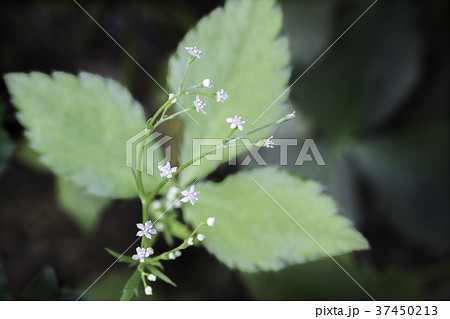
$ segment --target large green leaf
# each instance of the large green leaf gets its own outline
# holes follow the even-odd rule
[[[120,198],[134,197],[136,193],[130,171],[126,164],[125,142],[145,126],[143,110],[139,103],[133,100],[127,89],[113,80],[87,73],[81,73],[78,77],[62,72],[55,72],[52,77],[42,73],[34,72],[30,74],[13,73],[5,75],[5,79],[14,104],[19,110],[18,118],[25,127],[32,146],[42,155],[43,162],[57,174],[98,196]]]
[[[185,205],[185,218],[194,226],[212,215],[217,218],[214,226],[202,229],[206,236],[204,243],[207,249],[230,267],[235,267],[245,271],[270,270],[278,270],[289,264],[301,263],[329,255],[336,255],[356,250],[368,248],[367,241],[354,229],[346,218],[337,214],[337,206],[331,198],[321,193],[321,186],[313,181],[305,181],[284,171],[273,168],[264,168],[240,173],[229,177],[219,184],[210,182],[200,183],[197,188],[201,193],[199,200],[194,206]]]
[[[229,99],[223,104],[211,99],[206,100],[206,115],[199,113],[191,113],[197,123],[186,114],[182,118],[185,128],[184,139],[181,149],[181,159],[184,163],[192,158],[192,138],[224,138],[230,133],[230,126],[224,119],[238,115],[248,122],[244,126],[244,133],[277,119],[281,116],[280,103],[286,100],[287,94],[283,95],[253,126],[252,123],[284,92],[290,73],[288,66],[289,62],[288,43],[286,39],[278,37],[282,24],[282,13],[272,0],[262,1],[228,1],[223,9],[219,8],[201,20],[195,28],[188,33],[169,62],[168,84],[172,91],[176,91],[180,84],[188,57],[185,46],[197,45],[205,55],[191,65],[186,81],[187,87],[206,78],[212,78],[214,86],[209,92],[215,92],[223,88],[229,95]],[[181,181],[186,182],[205,175],[214,170],[222,161],[205,161],[201,164],[183,172]],[[270,135],[270,128],[252,135],[252,141]],[[181,105],[189,106],[196,96],[183,96],[180,100]],[[226,155],[223,161],[227,160]]]
[[[63,179],[59,178],[57,182],[57,193],[59,202],[61,206],[68,215],[72,217],[79,227],[85,231],[89,232],[94,230],[97,226],[102,213],[109,202],[108,199],[89,194],[83,189],[74,185],[70,182]]]

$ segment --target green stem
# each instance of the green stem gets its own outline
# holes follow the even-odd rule
[[[151,202],[145,199],[143,200],[142,201],[142,223],[144,223],[150,220],[149,213],[149,206]],[[141,242],[141,246],[142,248],[146,248],[150,246],[150,239],[144,236],[142,236]]]
[[[185,189],[180,186],[178,184],[174,179],[171,179],[171,183],[180,190],[185,191],[183,190]]]
[[[237,141],[254,133],[270,126],[278,124],[276,121],[265,125],[250,132],[242,135],[233,139],[229,140],[225,145],[229,145],[231,143],[235,141]]]
[[[207,155],[215,151],[219,148],[223,147],[223,145],[220,145],[215,147],[209,151],[204,153],[197,157],[189,161],[178,168],[177,171],[172,174],[172,179],[182,171],[191,165],[195,162],[201,159]],[[170,179],[166,178],[164,178],[164,180],[160,182],[160,184],[144,199],[147,201],[151,202],[156,195],[161,189]]]
[[[168,257],[170,253],[174,253],[179,250],[185,249],[190,246],[188,243],[188,239],[191,238],[193,238],[200,228],[201,227],[205,225],[205,222],[201,222],[196,228],[188,237],[185,241],[178,246],[160,255],[148,259],[148,262],[152,263],[153,262],[158,261],[162,259],[168,260],[170,258]]]
[[[168,120],[172,119],[181,114],[187,112],[191,110],[196,107],[193,105],[192,105],[187,108],[186,108],[181,111],[179,111],[165,118],[161,118],[160,121],[159,121],[155,124],[155,128],[164,122],[168,121]]]
[[[153,132],[152,128],[153,124],[157,118],[160,113],[166,108],[166,106],[170,105],[172,100],[176,98],[177,97],[172,98],[172,99],[167,101],[162,105],[151,119],[149,123],[147,124],[147,128],[148,128]]]
[[[191,91],[185,90],[187,91],[183,91],[182,93],[190,95],[192,94],[193,95],[200,95],[207,96],[214,99],[215,98],[215,94],[206,93],[204,92]]]
[[[181,84],[179,88],[178,94],[180,95],[182,93],[182,89],[184,85],[188,70],[188,69],[190,65],[193,61],[196,58],[194,58],[191,56],[190,56],[188,61],[186,65],[183,77]]]

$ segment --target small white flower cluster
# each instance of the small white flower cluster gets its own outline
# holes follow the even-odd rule
[[[191,185],[189,189],[182,191],[181,194],[185,197],[180,200],[185,203],[190,202],[193,206],[198,199],[200,193],[199,191],[195,191],[195,185]]]
[[[136,260],[140,260],[141,263],[145,262],[145,259],[154,253],[154,250],[151,248],[150,247],[146,249],[141,247],[137,247],[136,250],[136,254],[132,256],[132,259]]]
[[[201,112],[206,115],[206,111],[204,109],[207,103],[202,100],[201,100],[199,95],[196,95],[196,99],[193,102],[197,112]],[[223,103],[229,97],[227,93],[222,88],[221,90],[216,92],[216,100],[217,102],[221,102]],[[203,86],[206,87],[212,87],[212,83],[210,79],[205,79],[203,82]]]
[[[286,115],[277,121],[277,123],[282,123],[290,120],[294,118],[295,118],[296,114],[295,116],[295,111],[293,111],[293,112]]]
[[[200,99],[199,95],[196,95],[196,98],[193,103],[196,108],[196,111],[199,112],[201,111],[204,114],[206,114],[206,110],[205,112],[204,107],[206,104],[206,103]]]
[[[208,79],[204,79],[202,82],[202,85],[203,87],[212,88],[213,84],[212,85],[212,80],[211,80],[207,78]]]
[[[226,119],[226,122],[231,123],[231,129],[235,129],[236,127],[241,131],[243,131],[243,124],[247,123],[246,122],[245,120],[242,120],[240,116],[238,116],[236,114],[234,118],[230,118],[232,117]]]
[[[199,95],[196,95],[196,99],[193,102],[197,112],[202,112],[200,113],[207,114],[204,108],[207,104],[202,100],[201,100]],[[204,54],[195,46],[186,46],[185,49],[192,57],[197,58],[201,58]],[[195,86],[191,87],[192,88],[198,87],[199,88],[212,88],[213,84],[212,79],[207,78],[202,81],[197,83]],[[223,103],[229,97],[227,93],[222,89],[216,92],[216,101]],[[169,96],[169,100],[175,96],[171,93]],[[175,104],[176,99],[171,102]],[[189,63],[193,61],[191,59]]]
[[[228,96],[227,92],[225,92],[222,88],[220,91],[216,92],[216,101],[219,102],[223,102],[221,103],[225,102],[226,98],[227,100],[229,96]]]
[[[266,146],[267,148],[271,148],[275,147],[273,145],[275,144],[272,139],[273,139],[273,136],[270,136],[269,138],[264,141],[264,146]]]
[[[149,280],[147,281],[155,282],[157,278],[154,274],[148,274],[147,279]],[[148,286],[148,284],[145,288],[145,294],[148,295],[152,295],[152,290],[151,286]]]
[[[199,191],[195,191],[195,185],[191,185],[190,188],[183,191],[180,193],[185,197],[180,200],[185,203],[189,202],[193,205],[194,205],[196,201],[197,201],[200,193]],[[158,166],[158,169],[162,172],[160,175],[161,177],[170,179],[171,177],[172,179],[172,174],[176,172],[177,168],[178,167],[171,167],[171,165],[169,161],[163,166]],[[169,190],[168,197],[168,201],[174,202],[178,191],[175,187]]]
[[[140,229],[137,233],[136,236],[142,237],[144,236],[148,238],[149,239],[151,239],[153,235],[157,233],[155,229],[154,230],[153,225],[151,221],[147,221],[145,224],[145,225],[141,223],[136,224],[137,228]]]
[[[178,257],[180,257],[182,254],[183,253],[179,250],[178,250],[174,252],[170,252],[169,255],[169,259],[174,260]]]
[[[286,116],[289,117],[287,118],[291,119],[295,118],[295,111],[294,111]]]
[[[196,58],[200,58],[199,59],[203,56],[202,51],[201,51],[195,46],[191,46],[193,47],[185,47],[185,51],[186,49],[190,55]]]
[[[172,179],[172,173],[176,172],[177,168],[178,167],[171,167],[171,165],[169,161],[163,166],[159,165],[158,168],[162,173],[160,175],[161,177],[170,179],[171,177]]]

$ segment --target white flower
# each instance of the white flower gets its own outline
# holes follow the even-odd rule
[[[174,260],[176,257],[174,253],[172,252],[170,253],[169,254],[169,259]]]
[[[169,189],[167,194],[166,197],[169,202],[174,202],[172,201],[176,200],[178,193],[178,188],[174,186],[171,186]]]
[[[175,256],[177,257],[180,257],[182,254],[182,252],[178,250],[175,252]]]
[[[162,173],[159,175],[162,177],[172,178],[172,173],[174,173],[176,171],[177,167],[172,167],[171,169],[171,165],[169,161],[163,166],[158,166],[158,171],[159,169]]]
[[[173,100],[172,99],[175,95],[176,94],[170,93],[169,96],[168,100],[170,100],[168,101],[172,100],[171,102],[173,104],[177,102],[177,99],[176,98],[174,99]]]
[[[223,102],[227,99],[228,99],[229,96],[228,95],[226,91],[225,93],[223,89],[220,89],[222,90],[216,92],[217,102]]]
[[[287,115],[288,119],[292,119],[295,118],[295,111],[293,111],[293,112]]]
[[[145,294],[148,295],[152,295],[152,288],[149,286],[148,285],[145,289]]]
[[[204,110],[204,106],[207,104],[199,98],[199,95],[197,95],[196,98],[193,103],[194,103],[197,112],[201,112],[200,111],[204,114],[206,114],[206,111]]]
[[[191,47],[185,47],[185,48],[189,53],[191,55],[197,58],[201,58],[203,56],[202,51],[201,51],[195,46]]]
[[[150,255],[154,254],[154,252],[153,248],[150,247],[146,249],[147,253]]]
[[[131,257],[135,260],[140,260],[140,262],[144,262],[146,257],[148,257],[150,255],[148,251],[144,248],[138,247],[136,249],[137,254],[136,254]]]
[[[191,239],[190,237],[187,241],[188,245],[193,245],[194,244],[193,240],[195,239],[191,237]]]
[[[195,185],[192,185],[189,189],[181,192],[182,196],[186,196],[180,200],[185,203],[190,202],[193,206],[198,199],[200,193],[199,191],[195,191]]]
[[[150,281],[156,281],[157,277],[153,274],[149,274],[148,279]]]
[[[213,84],[212,86],[212,80],[208,79],[204,79],[202,82],[203,87],[212,88]]]
[[[144,236],[150,239],[152,238],[152,235],[156,234],[156,230],[154,228],[153,230],[153,225],[151,221],[147,221],[145,224],[145,225],[141,223],[136,224],[137,228],[140,229],[137,233],[136,236],[142,237],[143,236]]]
[[[270,136],[269,138],[264,141],[264,146],[266,146],[267,148],[271,148],[275,147],[273,145],[275,144],[272,139],[273,139],[273,136]]]
[[[207,219],[207,225],[212,227],[213,226],[215,222],[215,218],[213,217],[211,217]]]
[[[228,118],[225,120],[229,123],[231,123],[231,129],[235,129],[237,126],[240,131],[243,131],[243,125],[241,125],[246,123],[246,121],[245,120],[241,120],[241,117],[238,117],[236,114],[234,118]]]
[[[157,210],[162,207],[161,201],[157,200],[153,201],[151,208],[152,206],[152,210],[156,211]]]
[[[199,241],[203,241],[205,239],[205,235],[201,234],[199,234],[198,233],[197,238]]]

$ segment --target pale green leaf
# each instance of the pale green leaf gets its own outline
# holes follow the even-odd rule
[[[170,59],[168,81],[170,89],[175,92],[180,84],[189,54],[185,51],[184,46],[197,46],[205,55],[193,63],[189,70],[185,87],[188,87],[206,78],[213,79],[213,89],[201,89],[206,92],[214,93],[223,88],[229,95],[229,99],[222,103],[217,103],[214,99],[205,98],[207,114],[192,112],[190,113],[197,123],[187,115],[181,116],[185,129],[181,153],[182,163],[192,159],[192,138],[223,138],[229,135],[230,126],[224,119],[238,115],[248,122],[244,126],[244,133],[278,119],[282,113],[279,104],[287,99],[288,93],[276,101],[286,88],[290,73],[288,67],[289,62],[288,43],[286,39],[278,37],[282,24],[282,14],[280,8],[271,0],[263,1],[228,1],[223,9],[219,8],[201,20],[195,28],[189,32],[180,44],[174,56]],[[181,174],[182,184],[212,172],[222,162],[228,160],[226,155],[222,161],[202,161],[202,165],[192,167]],[[196,96],[181,96],[179,102],[185,107],[191,105]],[[270,136],[270,129],[265,129],[251,136],[252,140]],[[268,109],[261,118],[258,117]],[[259,118],[256,124],[251,124]]]
[[[82,73],[78,76],[56,71],[51,77],[42,73],[34,72],[29,74],[11,73],[4,77],[12,98],[12,102],[19,109],[18,118],[27,131],[26,135],[30,139],[32,147],[41,154],[43,163],[58,175],[86,189],[91,193],[102,197],[123,198],[137,196],[130,170],[126,165],[125,145],[128,139],[140,131],[145,125],[143,110],[139,103],[133,100],[127,89],[113,80],[87,73]]]
[[[121,296],[120,301],[129,301],[134,297],[132,296],[138,295],[138,290],[137,290],[141,280],[141,275],[140,270],[136,269],[131,276],[125,285]]]
[[[57,184],[57,193],[59,204],[63,209],[77,224],[80,228],[86,231],[93,231],[97,226],[102,213],[109,202],[109,200],[105,198],[96,196],[88,193],[83,189],[74,185],[73,183],[58,177]]]
[[[337,205],[329,196],[322,194],[321,186],[315,182],[303,180],[284,171],[273,168],[264,168],[239,173],[231,176],[220,183],[199,183],[196,189],[201,192],[199,199],[195,206],[185,205],[185,217],[192,225],[196,225],[209,217],[215,217],[216,221],[213,227],[205,227],[200,231],[207,236],[203,243],[210,252],[230,267],[246,271],[271,270],[278,270],[290,264],[302,263],[331,255],[337,255],[356,250],[369,248],[367,242],[351,225],[347,219],[337,213]]]

